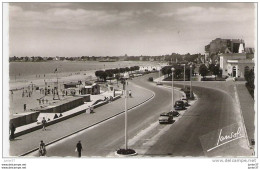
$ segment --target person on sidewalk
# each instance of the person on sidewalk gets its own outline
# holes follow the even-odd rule
[[[129,97],[132,97],[132,93],[130,89],[129,92]]]
[[[81,155],[81,151],[83,150],[82,146],[81,141],[79,141],[76,146],[76,149],[78,153],[78,156],[80,159]]]
[[[39,156],[45,156],[46,154],[46,152],[45,143],[41,140],[39,147]]]
[[[46,130],[46,126],[47,122],[44,116],[42,122],[43,127],[42,130]]]
[[[10,140],[14,140],[14,133],[16,129],[13,123],[10,125]]]

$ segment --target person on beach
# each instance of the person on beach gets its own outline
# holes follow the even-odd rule
[[[45,117],[43,117],[42,124],[43,126],[42,130],[46,130],[46,126],[47,122],[45,119]]]
[[[78,156],[80,159],[81,155],[81,151],[83,150],[82,146],[81,141],[79,141],[76,146],[76,151],[78,152]]]
[[[45,156],[46,154],[46,150],[45,143],[41,140],[39,147],[39,156]]]
[[[26,104],[24,104],[24,111],[26,111]]]
[[[16,129],[13,123],[11,123],[10,128],[10,140],[14,140],[14,134]]]

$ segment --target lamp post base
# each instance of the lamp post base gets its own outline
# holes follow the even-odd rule
[[[132,149],[120,149],[116,151],[117,156],[118,155],[127,156],[132,156],[137,155],[136,151]]]

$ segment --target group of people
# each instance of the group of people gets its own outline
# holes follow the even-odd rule
[[[40,103],[44,104],[44,103],[48,104],[48,99],[37,99],[39,100],[39,104],[42,104]]]
[[[55,112],[54,119],[64,116],[62,114],[61,112],[59,116],[58,116]]]
[[[39,150],[39,156],[46,156],[47,152],[45,144],[43,141],[43,140],[40,141]],[[82,150],[83,152],[83,148],[81,142],[82,141],[78,141],[78,144],[77,142],[75,152],[78,152],[78,156],[80,159],[81,155]]]

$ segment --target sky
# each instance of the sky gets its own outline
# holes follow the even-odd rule
[[[244,39],[247,47],[255,47],[255,41],[256,25],[255,4],[251,3],[148,3],[89,3],[9,3],[9,56],[45,56],[49,57],[60,56],[68,57],[89,56],[122,56],[126,54],[130,56],[151,55],[149,56],[177,53],[183,54],[188,53],[194,54],[199,53],[204,54],[204,47],[214,39],[218,38],[229,39]]]

